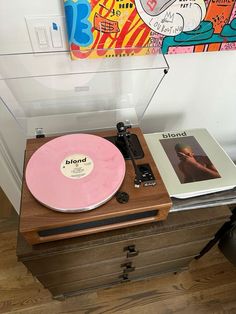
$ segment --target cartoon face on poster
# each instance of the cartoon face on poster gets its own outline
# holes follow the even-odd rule
[[[198,27],[205,16],[206,12],[206,8],[205,4],[203,0],[189,0],[185,1],[177,0],[136,0],[135,2],[137,10],[140,16],[145,23],[154,31],[160,34],[167,36],[176,36],[182,32],[186,32],[194,30]]]
[[[65,0],[65,9],[70,48],[73,52],[72,54],[73,58],[100,57],[119,57],[129,55],[140,55],[154,53],[174,54],[175,53],[195,52],[229,50],[236,49],[236,9],[235,0]]]

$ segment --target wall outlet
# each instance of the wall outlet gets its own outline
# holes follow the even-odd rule
[[[36,16],[27,16],[25,18],[32,47],[33,51],[36,52],[60,51],[64,51],[68,49],[67,37],[65,20],[65,16],[44,16],[40,17]]]

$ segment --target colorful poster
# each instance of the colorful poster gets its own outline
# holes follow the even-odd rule
[[[212,51],[229,50],[236,49],[236,7],[235,0],[117,0],[64,0],[68,36],[71,53],[73,59],[93,57],[120,57],[132,55],[143,55],[156,53],[173,54],[178,53]]]

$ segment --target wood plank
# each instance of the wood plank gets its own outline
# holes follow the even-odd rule
[[[155,302],[155,298],[151,303],[149,299],[146,304],[130,308],[122,311],[123,314],[136,313],[146,313],[148,314],[165,313],[187,314],[192,313],[202,314],[217,313],[236,313],[235,291],[236,293],[236,283],[233,283],[220,286],[215,288],[198,291],[189,295],[182,295],[177,297],[171,298],[171,303],[169,299]]]
[[[160,301],[150,303],[148,299],[146,304],[134,307],[127,305],[125,310],[120,311],[119,307],[113,304],[113,309],[108,311],[103,309],[102,305],[96,304],[88,309],[78,304],[79,300],[75,297],[62,302],[51,302],[49,308],[49,304],[44,304],[35,308],[34,306],[19,312],[19,311],[14,313],[35,314],[43,314],[50,310],[50,314],[67,313],[92,313],[96,314],[101,313],[144,314],[164,314],[168,313],[185,314],[207,314],[211,313],[218,314],[235,313],[236,311],[235,293],[236,289],[236,283],[224,285],[219,287],[197,292],[191,295],[183,295],[173,298]],[[86,295],[87,299],[83,301],[92,303],[92,298],[96,297],[93,295]]]

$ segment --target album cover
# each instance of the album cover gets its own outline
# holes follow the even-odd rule
[[[236,184],[236,166],[230,158],[222,148],[206,129],[194,129],[177,132],[169,132],[146,134],[145,138],[168,191],[170,196],[178,198],[186,198],[235,188]]]

